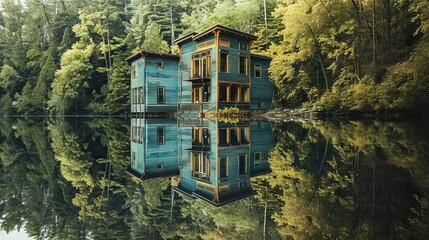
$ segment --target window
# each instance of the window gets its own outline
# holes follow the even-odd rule
[[[227,157],[223,157],[221,158],[220,159],[220,173],[219,177],[222,178],[226,178],[228,175],[228,159]]]
[[[232,127],[230,128],[220,128],[218,131],[218,146],[220,147],[231,146],[248,145],[250,141],[249,134],[250,130],[249,127]]]
[[[158,145],[162,145],[165,144],[165,128],[162,127],[158,127],[157,130],[157,143]]]
[[[220,67],[219,71],[222,72],[228,72],[229,69],[228,64],[228,54],[226,53],[220,53]]]
[[[259,64],[255,64],[254,67],[254,77],[257,78],[261,78],[262,76],[262,66]]]
[[[239,45],[239,49],[241,50],[248,51],[248,44],[246,43],[240,42]]]
[[[193,126],[192,133],[192,144],[195,145],[209,145],[210,143],[210,132],[208,128],[194,127]]]
[[[136,153],[135,152],[131,152],[131,166],[135,166],[136,158]]]
[[[191,155],[191,159],[192,177],[208,180],[210,176],[210,163],[208,155],[208,153],[204,152],[192,152]]]
[[[249,144],[249,128],[240,128],[240,143],[243,144]]]
[[[211,52],[207,51],[206,52],[195,54],[192,57],[192,78],[209,78],[211,74],[211,58],[210,53]]]
[[[218,91],[218,95],[219,93],[218,97],[219,102],[227,102],[228,90],[228,85],[226,85],[222,84],[224,85],[219,85],[218,88],[219,88]]]
[[[230,88],[230,101],[233,102],[238,102],[239,100],[239,86],[235,85],[232,85]]]
[[[202,84],[204,85],[193,85],[192,88],[192,102],[195,103],[207,102],[209,101],[211,89],[210,86],[206,85]]]
[[[139,103],[144,103],[144,88],[142,87],[138,88],[140,89],[139,93],[140,91],[139,98]]]
[[[234,84],[224,84],[226,83],[218,85],[218,93],[219,91],[218,100],[220,102],[241,102],[248,103],[250,100],[250,89],[248,85]]]
[[[137,68],[135,64],[132,64],[131,67],[131,79],[136,79],[137,77]]]
[[[254,166],[260,166],[261,164],[261,152],[255,152],[254,155]]]
[[[136,102],[135,97],[136,93],[135,92],[135,88],[134,88],[132,89],[131,90],[131,103],[134,104]]]
[[[138,143],[142,143],[143,141],[143,129],[145,128],[138,126],[133,126],[131,129],[131,131],[132,137],[131,137],[133,142]]]
[[[162,69],[164,66],[163,62],[161,61],[157,61],[157,63],[156,64],[158,69]]]
[[[143,87],[136,87],[138,88],[133,88],[131,91],[131,103],[133,104],[144,103],[144,91]]]
[[[218,132],[219,133],[218,138],[219,146],[224,146],[229,144],[228,138],[228,134],[227,130],[229,129],[219,129]]]
[[[243,74],[247,75],[248,73],[248,58],[246,57],[240,56],[239,59],[239,74]]]
[[[239,155],[239,175],[242,175],[247,173],[247,155]]]
[[[231,145],[240,145],[239,137],[238,132],[238,128],[230,128],[230,141]]]
[[[249,102],[249,87],[247,86],[242,86],[241,89],[241,97],[240,101],[243,102]]]
[[[157,90],[157,103],[161,104],[165,103],[165,87],[158,87]]]
[[[158,171],[163,170],[164,166],[164,164],[162,163],[157,163],[156,166],[156,170]]]

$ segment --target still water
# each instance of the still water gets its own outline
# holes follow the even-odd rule
[[[399,122],[346,120],[342,121],[225,122],[212,120],[179,120],[103,118],[44,119],[0,118],[0,237],[7,233],[24,233],[31,239],[429,239],[429,127],[425,124],[403,121]]]

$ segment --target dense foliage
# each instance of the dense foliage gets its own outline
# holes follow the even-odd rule
[[[278,88],[277,105],[289,107],[312,107],[335,111],[378,112],[391,112],[427,109],[428,97],[428,70],[424,64],[428,56],[429,28],[429,4],[424,0],[329,0],[325,1],[255,0],[183,0],[142,1],[138,0],[69,1],[63,0],[27,0],[21,1],[5,0],[0,3],[0,110],[2,114],[119,114],[127,112],[129,100],[129,69],[124,59],[138,49],[175,52],[174,39],[190,31],[198,31],[217,23],[256,35],[258,39],[253,43],[253,50],[274,57],[270,69],[272,79]]]

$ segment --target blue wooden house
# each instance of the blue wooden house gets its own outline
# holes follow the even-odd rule
[[[268,70],[271,58],[264,56],[252,54],[250,50],[252,42],[257,38],[252,35],[219,25],[216,25],[200,33],[191,33],[176,40],[180,50],[181,73],[179,105],[179,113],[190,111],[209,112],[207,111],[217,112],[226,107],[237,107],[243,110],[253,110],[268,109],[271,107],[274,90],[274,85],[270,82]]]
[[[179,79],[180,74],[179,67],[179,60],[180,56],[172,54],[156,52],[146,50],[142,50],[127,58],[127,60],[131,65],[131,91],[130,95],[131,105],[131,113],[156,113],[175,112],[177,111]]]
[[[131,162],[127,172],[133,176],[142,179],[179,175],[178,141],[178,132],[176,120],[166,119],[131,118],[130,141]]]
[[[200,113],[212,112],[216,113],[220,110],[227,107],[237,107],[243,110],[265,110],[271,107],[274,90],[274,85],[270,82],[268,70],[271,58],[251,53],[250,48],[256,37],[252,35],[219,25],[216,25],[199,33],[191,33],[176,40],[180,51],[179,55],[142,50],[127,58],[131,66],[131,113],[175,112],[179,114],[188,113]]]

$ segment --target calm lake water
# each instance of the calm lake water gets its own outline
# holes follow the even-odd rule
[[[105,118],[46,119],[0,118],[0,214],[1,237],[7,232],[23,232],[32,239],[429,239],[429,127],[425,124],[404,121],[396,122],[370,120],[254,122],[226,122],[211,120],[178,120]]]

